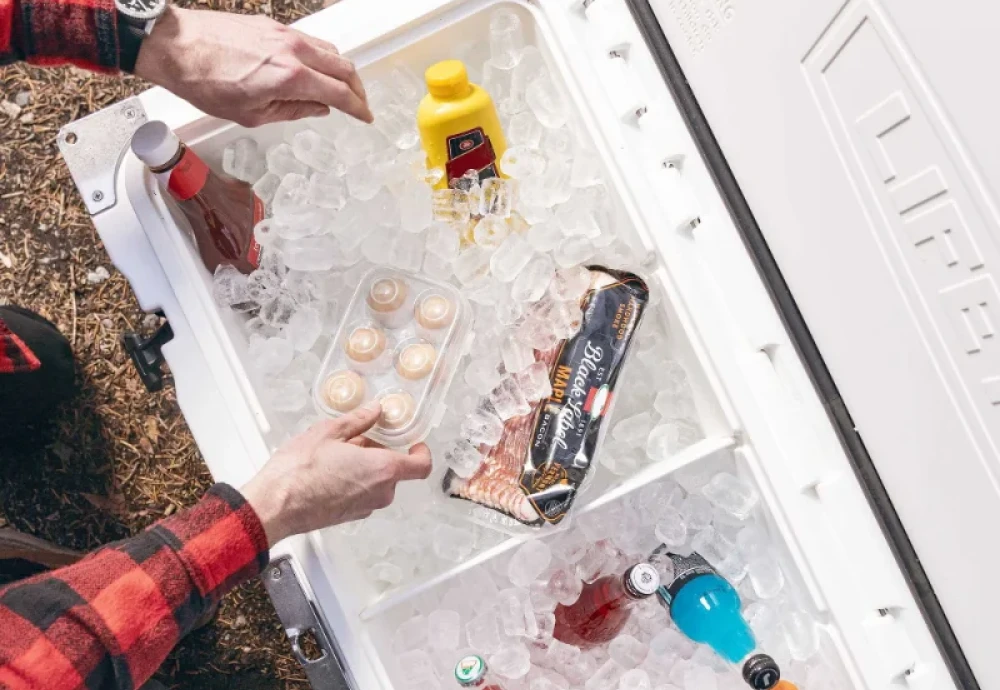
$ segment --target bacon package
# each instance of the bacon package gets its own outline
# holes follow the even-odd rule
[[[449,469],[442,483],[446,495],[485,506],[527,525],[558,524],[567,516],[592,466],[604,418],[610,407],[615,387],[649,297],[648,285],[635,274],[591,265],[591,284],[581,300],[582,318],[580,329],[572,338],[558,342],[551,350],[535,352],[535,359],[547,365],[553,393],[549,397],[531,404],[529,413],[506,420],[500,440],[491,449],[481,448],[485,460],[471,476],[464,478]]]

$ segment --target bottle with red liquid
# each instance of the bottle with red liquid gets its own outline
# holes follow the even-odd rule
[[[213,272],[221,265],[231,265],[244,274],[250,274],[260,263],[261,248],[254,238],[254,226],[264,218],[265,207],[248,183],[216,174],[161,121],[151,121],[140,126],[134,133],[131,146],[134,153],[156,176],[160,184],[178,204],[190,223],[201,258],[208,269]]]
[[[555,610],[556,621],[553,636],[564,643],[585,649],[608,642],[616,637],[627,622],[636,603],[654,594],[661,583],[655,568],[647,562],[631,566],[623,575],[610,575],[604,576],[585,586],[576,602],[568,606],[560,604]]]
[[[457,663],[454,673],[459,685],[465,688],[475,688],[479,690],[504,690],[497,680],[489,672],[485,661],[481,656],[473,654],[464,657]]]

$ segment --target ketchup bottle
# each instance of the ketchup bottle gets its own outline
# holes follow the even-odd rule
[[[556,621],[553,636],[564,643],[584,649],[605,643],[615,638],[628,621],[633,605],[655,593],[660,583],[659,575],[654,567],[646,562],[631,566],[623,575],[606,575],[585,586],[576,602],[568,606],[560,604],[555,610]]]
[[[161,121],[150,121],[139,127],[133,135],[131,147],[136,156],[155,174],[159,183],[179,205],[190,223],[201,258],[208,269],[213,272],[219,265],[231,265],[246,275],[258,268],[261,250],[253,235],[254,226],[264,217],[265,207],[248,183],[216,174]]]

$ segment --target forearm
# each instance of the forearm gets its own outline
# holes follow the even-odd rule
[[[180,638],[233,587],[258,574],[267,560],[267,543],[259,520],[240,494],[229,486],[217,485],[197,506],[159,523],[136,537],[104,548],[79,563],[0,590],[0,687],[21,688],[138,687],[154,672]]]

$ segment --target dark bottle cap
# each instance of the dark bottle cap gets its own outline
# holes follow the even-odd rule
[[[765,654],[756,654],[746,661],[742,670],[743,677],[749,686],[755,690],[769,690],[777,685],[780,679],[780,669],[773,658]]]

